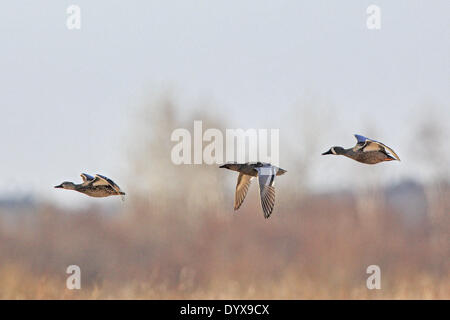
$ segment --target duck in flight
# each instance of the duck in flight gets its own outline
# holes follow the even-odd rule
[[[347,157],[362,163],[369,164],[374,164],[385,161],[400,160],[397,154],[390,148],[384,144],[378,141],[367,138],[361,135],[355,134],[357,140],[357,144],[353,148],[345,149],[341,147],[337,146],[332,147],[326,152],[322,153],[322,155],[326,155],[330,154],[337,155],[343,155]]]
[[[106,197],[116,195],[121,195],[123,201],[125,193],[121,190],[119,186],[110,179],[102,175],[97,174],[93,177],[82,172],[81,176],[84,182],[80,184],[76,184],[72,182],[64,182],[59,185],[55,186],[55,188],[60,188],[70,190],[74,190],[85,194],[92,197]]]
[[[246,197],[251,181],[254,177],[258,177],[259,183],[261,205],[263,210],[264,218],[269,218],[273,210],[275,199],[275,194],[274,181],[276,176],[283,175],[287,171],[268,163],[257,162],[255,163],[246,163],[242,164],[234,163],[228,163],[219,167],[239,172],[236,188],[234,206],[234,210],[238,210]]]

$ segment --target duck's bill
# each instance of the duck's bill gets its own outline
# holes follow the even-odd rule
[[[63,186],[61,185],[56,185],[58,186],[54,186],[54,188],[63,188]]]
[[[332,154],[331,150],[329,150],[327,151],[321,154],[324,155]]]

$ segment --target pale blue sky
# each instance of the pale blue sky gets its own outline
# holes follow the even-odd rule
[[[51,186],[64,180],[78,180],[80,171],[103,173],[118,181],[127,173],[126,157],[123,153],[130,125],[137,110],[151,98],[170,88],[175,91],[180,102],[187,110],[204,98],[217,104],[216,114],[225,115],[233,128],[284,128],[288,111],[310,94],[333,104],[338,113],[332,115],[333,123],[326,123],[320,130],[335,126],[340,128],[330,141],[324,142],[325,147],[340,144],[346,146],[354,144],[352,134],[375,121],[378,133],[399,145],[411,134],[412,124],[426,113],[420,107],[432,103],[444,124],[448,138],[450,83],[449,1],[437,1],[305,1],[56,1],[10,1],[2,4],[0,12],[0,92],[2,164],[0,168],[0,192],[4,194],[33,192],[48,200],[57,198]],[[366,7],[371,4],[380,5],[382,12],[382,28],[378,32],[366,29]],[[78,32],[66,29],[66,9],[71,3],[81,6],[82,27]],[[420,165],[406,164],[405,174],[420,170]]]

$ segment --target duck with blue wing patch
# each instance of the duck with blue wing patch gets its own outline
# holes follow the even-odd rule
[[[93,177],[85,173],[82,173],[81,176],[84,181],[80,184],[76,184],[68,181],[64,182],[59,185],[55,186],[55,188],[67,189],[68,190],[74,190],[92,197],[106,197],[116,195],[120,195],[123,201],[125,193],[121,190],[119,186],[110,179],[102,175],[97,174]]]
[[[352,148],[345,149],[339,146],[335,146],[331,148],[326,152],[322,153],[322,155],[343,155],[347,157],[362,163],[369,164],[374,164],[385,161],[389,161],[396,160],[400,161],[400,159],[393,149],[378,141],[371,139],[365,137],[361,135],[355,134],[355,138],[357,139],[357,144]]]
[[[81,176],[83,180],[83,183],[88,183],[93,180],[94,180],[94,177],[90,176],[89,174],[83,173],[79,176]]]

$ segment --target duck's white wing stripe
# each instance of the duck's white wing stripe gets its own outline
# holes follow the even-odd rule
[[[393,157],[399,161],[400,161],[400,159],[398,155],[394,152],[394,150],[380,142],[375,142],[381,145],[390,152],[393,156]]]
[[[368,139],[365,145],[364,147],[363,145],[363,150],[364,152],[373,151],[377,151],[381,150],[385,151],[386,148],[394,157],[396,159],[400,161],[400,159],[396,153],[392,149],[380,142]]]
[[[261,204],[265,218],[268,218],[271,214],[273,210],[275,201],[275,193],[274,182],[276,174],[277,169],[273,167],[263,167],[261,168],[257,168],[258,172],[258,176],[260,192],[260,196]]]
[[[234,210],[240,209],[239,208],[243,202],[246,196],[253,177],[240,173],[238,177],[236,188],[235,197]]]
[[[357,140],[357,145],[352,149],[355,151],[362,149],[364,152],[385,150],[386,148],[394,157],[394,158],[400,161],[400,159],[396,153],[391,148],[380,142],[369,138],[367,138],[361,135],[356,134],[354,135]]]

